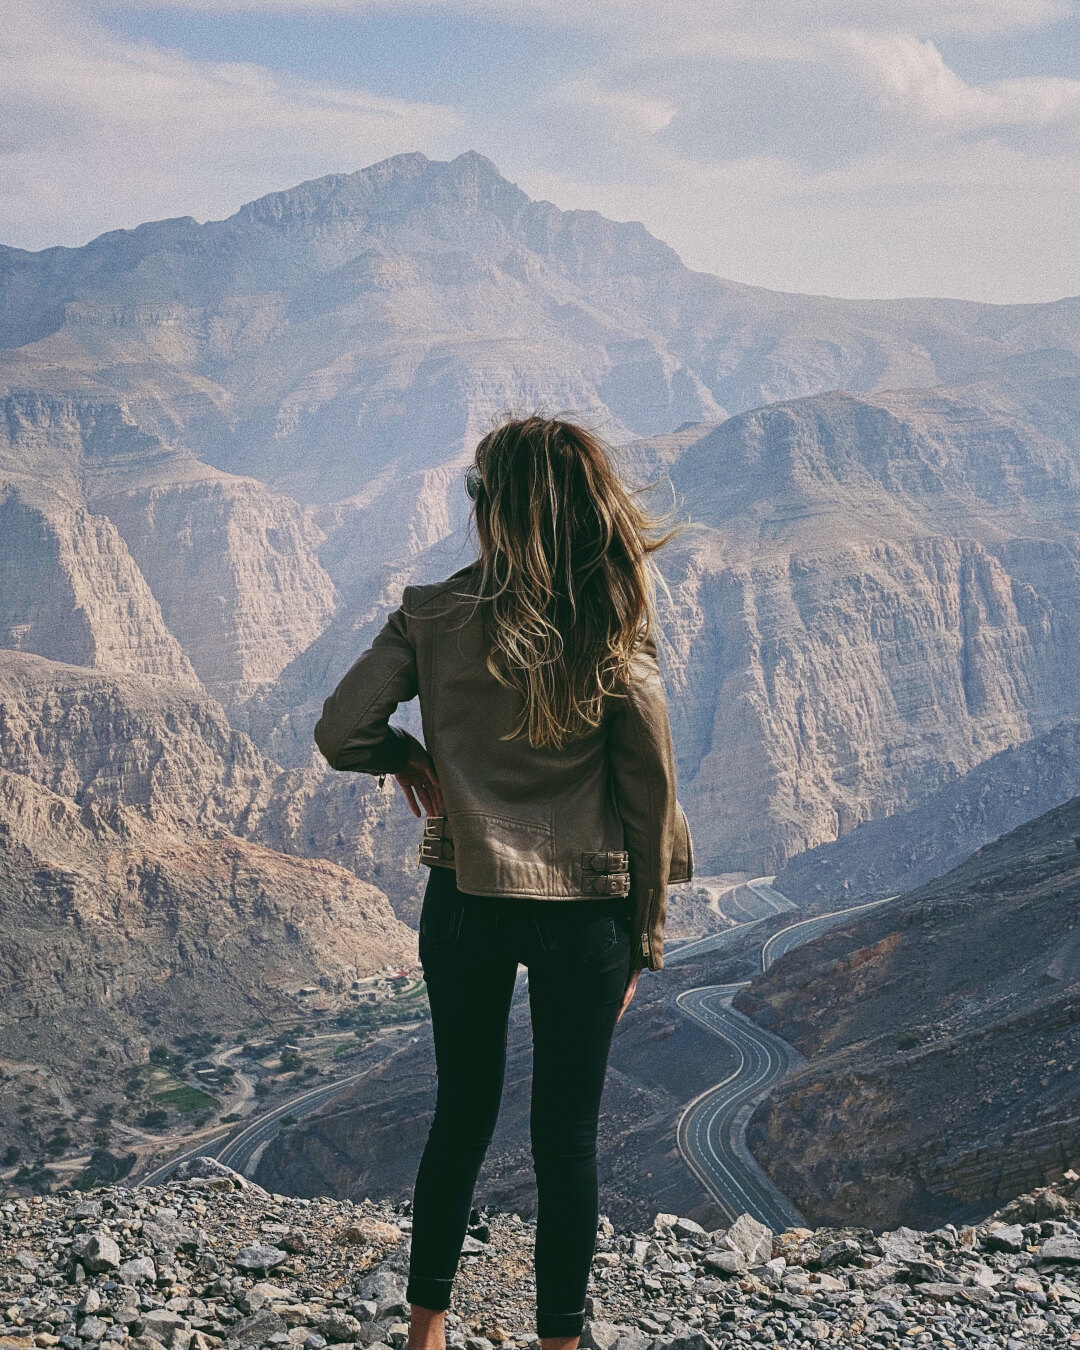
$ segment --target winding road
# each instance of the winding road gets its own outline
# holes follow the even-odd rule
[[[298,1120],[310,1114],[377,1069],[383,1068],[404,1052],[411,1040],[396,1049],[386,1058],[361,1071],[311,1089],[250,1120],[205,1133],[197,1144],[171,1156],[138,1179],[137,1186],[159,1185],[179,1163],[198,1156],[209,1156],[245,1175],[252,1174],[264,1147],[282,1127],[283,1117],[293,1117]]]
[[[755,1108],[782,1078],[805,1062],[791,1044],[765,1030],[730,1005],[733,997],[747,982],[696,987],[682,992],[674,999],[680,1010],[731,1045],[739,1061],[731,1073],[686,1104],[677,1124],[677,1143],[685,1163],[732,1221],[745,1211],[775,1231],[805,1224],[803,1216],[760,1167],[746,1144],[746,1127]],[[761,929],[760,967],[765,972],[780,956],[857,914],[889,902],[894,896],[795,921],[773,931],[776,917],[799,908],[772,885],[774,877],[767,875],[726,889],[722,898],[726,914],[739,920],[726,930],[666,948],[665,965],[675,965],[699,955],[719,953]],[[137,1185],[160,1183],[181,1161],[206,1153],[243,1174],[252,1174],[266,1145],[282,1127],[283,1118],[308,1116],[385,1062],[309,1090],[251,1120],[204,1133],[198,1143],[164,1161],[142,1176]],[[406,1050],[408,1042],[391,1052],[391,1060]]]
[[[692,1100],[683,1111],[677,1126],[678,1145],[684,1160],[732,1221],[745,1211],[776,1231],[805,1223],[801,1215],[759,1166],[745,1143],[746,1126],[753,1109],[772,1089],[773,1084],[802,1062],[802,1057],[786,1042],[766,1032],[730,1006],[730,1000],[742,984],[703,987],[685,991],[675,998],[678,1006],[734,1047],[740,1060],[730,1075]]]
[[[731,1006],[733,995],[748,982],[690,988],[675,997],[678,1007],[731,1045],[739,1059],[736,1067],[725,1079],[702,1092],[685,1107],[677,1126],[678,1147],[687,1165],[732,1221],[745,1211],[775,1231],[806,1224],[802,1215],[761,1168],[745,1143],[747,1126],[755,1107],[768,1096],[777,1082],[806,1061],[788,1042],[768,1032]],[[727,930],[684,944],[665,954],[665,966],[707,953],[713,955],[784,912],[798,907],[772,886],[773,877],[759,877],[744,885],[768,912],[755,914],[737,902],[746,919]],[[890,897],[794,922],[764,938],[761,949],[761,969],[765,971],[784,953],[845,921],[852,915],[888,903]]]
[[[763,945],[761,957],[763,971],[767,970],[777,959],[788,951],[837,926],[852,915],[878,907],[898,898],[894,895],[813,917],[794,923],[772,935]]]

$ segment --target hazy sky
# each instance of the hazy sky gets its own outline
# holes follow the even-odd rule
[[[436,159],[478,149],[532,196],[643,222],[695,267],[776,289],[854,296],[944,295],[1007,302],[1080,295],[1080,0],[460,0],[168,0],[152,7],[134,0],[5,0],[0,52],[0,242],[27,248],[80,244],[106,230],[169,216],[223,217],[256,196],[329,172],[349,172],[401,151],[419,150]]]

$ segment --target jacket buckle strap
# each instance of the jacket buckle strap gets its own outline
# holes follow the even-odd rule
[[[585,894],[609,896],[623,896],[629,893],[630,884],[628,851],[623,850],[608,850],[596,852],[581,852],[582,888]]]
[[[629,859],[628,852],[624,850],[609,850],[598,852],[582,852],[581,857],[581,865],[584,873],[608,874],[627,871],[629,867]]]
[[[450,861],[454,859],[454,842],[451,838],[426,837],[420,841],[419,850],[420,862],[434,860]]]
[[[630,884],[629,872],[613,872],[607,874],[583,875],[583,890],[588,894],[607,896],[624,896],[629,894]]]
[[[418,849],[418,867],[425,862],[447,862],[454,861],[455,855],[454,841],[450,831],[448,818],[444,816],[428,816],[424,817],[423,834]]]

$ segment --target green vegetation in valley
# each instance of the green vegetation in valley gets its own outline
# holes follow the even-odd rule
[[[186,1085],[153,1094],[153,1101],[174,1105],[178,1111],[185,1113],[209,1108],[216,1109],[219,1104],[217,1099],[197,1088]]]

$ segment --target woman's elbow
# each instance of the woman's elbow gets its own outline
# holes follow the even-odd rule
[[[341,747],[336,738],[331,736],[323,718],[319,719],[314,728],[313,737],[319,751],[330,767],[335,769],[338,767],[337,760]]]

